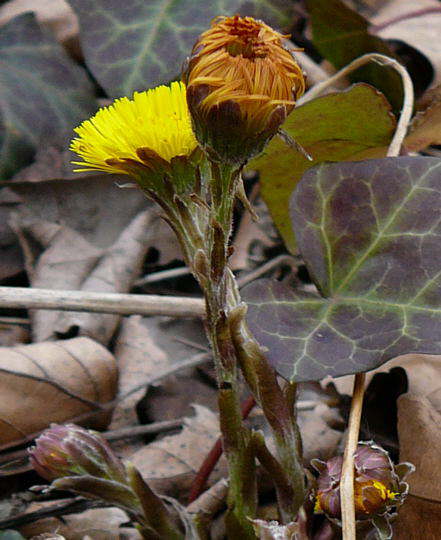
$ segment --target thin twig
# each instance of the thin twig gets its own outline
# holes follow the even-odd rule
[[[11,325],[26,326],[30,326],[30,320],[29,318],[9,317],[0,317],[0,325],[10,326]]]
[[[410,19],[419,17],[431,14],[441,14],[441,6],[435,6],[433,7],[429,7],[406,13],[403,14],[378,24],[371,26],[369,29],[371,33],[377,33],[391,25]]]
[[[187,266],[182,267],[174,268],[151,273],[139,279],[135,282],[135,286],[140,287],[150,283],[153,283],[165,280],[183,276],[187,275],[191,273],[190,269]]]
[[[316,85],[307,92],[298,100],[297,105],[300,105],[312,100],[334,85],[339,80],[345,77],[350,73],[367,63],[372,61],[384,66],[390,67],[396,70],[402,78],[404,91],[404,98],[402,110],[395,134],[390,144],[387,155],[392,156],[398,155],[401,147],[402,141],[405,135],[412,115],[414,98],[413,89],[413,85],[409,75],[405,68],[397,61],[387,56],[375,53],[369,53],[358,58],[352,62],[325,81]]]
[[[237,281],[239,288],[241,288],[258,278],[262,275],[271,270],[283,264],[289,265],[293,271],[296,271],[298,266],[294,257],[286,254],[282,254],[270,260],[266,263],[245,275],[238,278]]]
[[[402,79],[404,94],[403,106],[395,133],[390,144],[387,155],[390,156],[395,156],[399,155],[402,142],[406,134],[413,110],[414,96],[412,81],[406,69],[396,60],[381,54],[375,53],[369,53],[358,58],[352,62],[325,81],[316,85],[307,92],[298,100],[297,104],[301,105],[314,99],[331,87],[339,80],[345,77],[350,73],[369,62],[373,61],[383,66],[395,69],[400,75]]]
[[[112,506],[108,503],[105,503],[101,501],[96,501],[85,499],[81,497],[77,497],[64,502],[59,503],[37,510],[33,512],[23,513],[14,516],[0,521],[0,530],[17,528],[29,523],[45,518],[52,517],[59,517],[70,514],[77,513],[94,508],[102,508]]]
[[[144,315],[157,315],[177,317],[205,317],[205,305],[203,299],[173,296],[143,295],[57,290],[30,288],[6,287],[0,287],[0,307],[32,309],[44,309],[70,311],[81,311],[127,315],[135,314]]]
[[[349,421],[347,441],[344,453],[341,477],[340,490],[342,521],[342,528],[343,540],[356,540],[356,527],[354,499],[354,455],[357,449],[361,417],[363,402],[364,391],[365,373],[356,373],[354,380],[354,386]]]

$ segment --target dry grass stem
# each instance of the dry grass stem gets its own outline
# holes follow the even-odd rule
[[[153,315],[177,317],[205,317],[205,305],[203,299],[172,296],[144,295],[109,293],[102,293],[79,291],[54,290],[33,288],[0,287],[0,305],[4,308],[43,309],[70,311],[79,311],[125,315],[137,314],[142,315]]]

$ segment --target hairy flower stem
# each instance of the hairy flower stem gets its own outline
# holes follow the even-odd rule
[[[261,440],[256,448],[260,451],[257,455],[263,467],[267,469],[275,484],[282,521],[286,523],[294,520],[306,496],[305,476],[302,461],[301,439],[297,423],[295,406],[296,396],[296,387],[288,384],[283,391],[277,380],[276,373],[267,361],[245,322],[246,307],[242,304],[230,313],[230,325],[233,339],[243,374],[258,403],[262,408],[265,416],[272,430],[277,452],[277,459],[268,459],[268,452],[263,452]]]
[[[237,183],[240,176],[240,170],[236,170],[221,164],[213,163],[210,187],[211,205],[210,225],[207,231],[207,240],[209,272],[207,278],[201,282],[205,296],[207,311],[207,331],[212,347],[219,387],[218,401],[223,445],[229,468],[229,483],[227,527],[229,536],[251,538],[255,537],[249,517],[254,517],[257,504],[257,492],[255,472],[255,459],[251,444],[250,434],[243,423],[239,398],[238,371],[238,363],[228,320],[229,309],[236,306],[235,289],[231,287],[230,274],[227,264],[228,254],[228,243],[231,231],[233,208]]]
[[[238,514],[242,513],[241,494],[250,494],[250,487],[243,476],[251,466],[249,446],[256,452],[255,440],[250,443],[248,433],[241,422],[236,384],[239,367],[256,399],[262,407],[273,432],[277,450],[277,458],[267,459],[264,465],[273,464],[275,468],[269,472],[276,482],[280,510],[283,521],[288,522],[293,520],[304,501],[305,487],[300,437],[295,414],[295,387],[288,386],[283,393],[276,376],[247,327],[235,278],[227,264],[227,246],[231,230],[233,203],[240,180],[240,170],[233,171],[224,165],[213,164],[211,189],[212,205],[212,224],[210,242],[211,279],[206,288],[208,324],[214,332],[212,336],[213,350],[217,349],[219,369],[219,379],[233,385],[227,389],[231,394],[227,400],[221,385],[219,401],[220,405],[221,425],[227,458],[235,478],[230,480],[230,493],[229,500]],[[259,446],[261,456],[265,455],[261,442]],[[234,434],[230,429],[234,425]]]
[[[176,221],[174,229],[182,245],[189,266],[202,288],[206,304],[206,329],[213,353],[219,389],[219,411],[223,445],[229,468],[229,484],[227,526],[229,538],[256,538],[249,518],[254,518],[257,504],[257,492],[255,468],[255,456],[274,478],[282,520],[288,523],[295,518],[305,496],[304,473],[301,461],[301,448],[295,413],[295,392],[291,386],[287,385],[288,393],[282,390],[275,374],[246,325],[245,312],[234,276],[228,266],[229,242],[231,233],[234,202],[241,187],[241,167],[235,167],[221,163],[211,163],[211,175],[208,185],[208,205],[204,216],[194,221],[189,219],[183,208],[179,213],[179,220],[175,213],[169,221]],[[271,458],[263,439],[257,443],[243,422],[239,399],[239,387],[238,378],[241,370],[256,400],[261,406],[273,432],[278,455]],[[185,232],[188,227],[193,230]]]

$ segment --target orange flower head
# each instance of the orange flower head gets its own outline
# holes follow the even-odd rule
[[[236,15],[232,17],[220,17],[214,20],[210,29],[202,34],[194,47],[185,76],[187,85],[187,99],[192,117],[194,129],[201,145],[216,159],[237,163],[243,162],[261,151],[270,138],[274,135],[305,89],[303,73],[290,52],[282,45],[285,37],[261,21]]]

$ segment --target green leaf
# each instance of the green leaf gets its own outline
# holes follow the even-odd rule
[[[69,58],[59,44],[48,34],[39,27],[32,13],[26,13],[15,18],[0,29],[0,67],[1,73],[0,88],[0,174],[4,177],[10,176],[22,166],[30,162],[37,147],[43,145],[66,144],[73,127],[92,113],[96,107],[91,85],[84,71]]]
[[[300,251],[317,286],[325,298],[316,294],[293,290],[283,283],[266,280],[257,281],[244,289],[244,298],[250,304],[249,324],[259,343],[268,350],[267,357],[281,375],[296,381],[317,380],[329,375],[336,376],[370,370],[399,355],[410,353],[441,354],[441,348],[441,184],[441,159],[426,157],[400,157],[356,162],[319,165],[305,174],[292,197],[291,212]]]
[[[395,129],[395,119],[391,112],[390,106],[384,96],[369,85],[357,84],[343,92],[330,94],[316,99],[293,110],[283,126],[284,130],[311,154],[314,161],[310,161],[300,153],[290,148],[278,137],[273,139],[263,154],[250,163],[250,168],[259,170],[262,196],[286,245],[291,252],[296,253],[296,243],[289,217],[289,198],[295,186],[307,169],[321,162],[328,161],[354,160],[378,157],[384,157]]]
[[[391,57],[396,58],[386,41],[368,33],[369,22],[360,15],[348,7],[340,0],[307,0],[306,4],[311,19],[313,43],[322,56],[328,60],[338,69],[342,68],[358,57],[371,52],[376,52]],[[352,73],[349,77],[352,82],[364,81],[371,84],[383,92],[397,113],[401,108],[403,97],[401,77],[393,68],[387,68],[371,62]]]
[[[294,2],[287,2],[283,0],[208,0],[202,3],[198,0],[126,0],[121,2],[114,0],[68,0],[79,17],[82,47],[88,67],[109,95],[114,97],[131,94],[162,83],[166,83],[179,76],[184,62],[189,55],[198,35],[209,27],[211,20],[217,16],[240,14],[256,16],[277,27],[289,27],[294,15]]]

